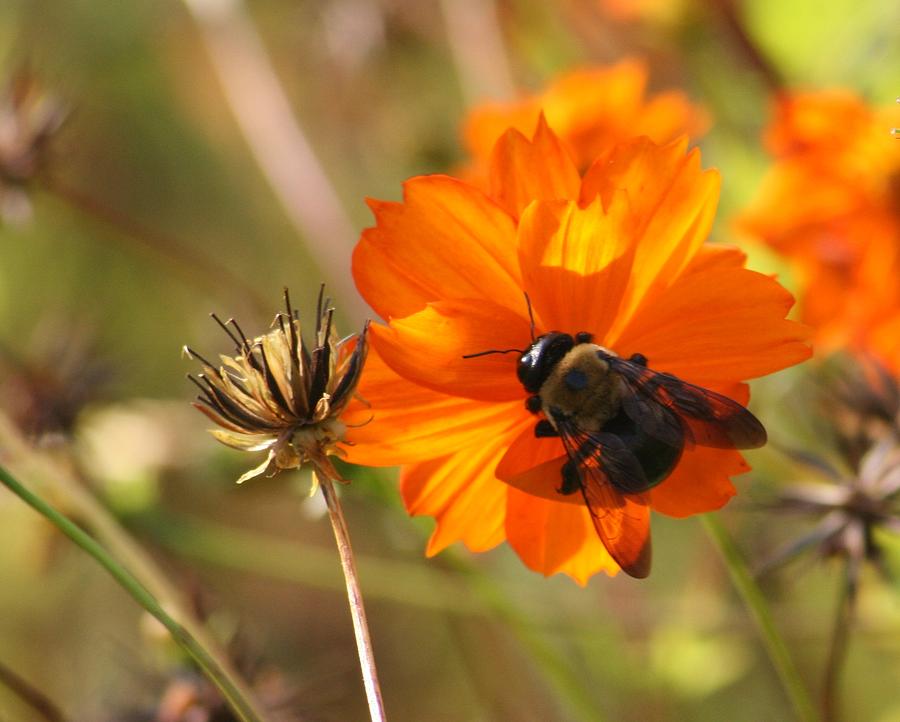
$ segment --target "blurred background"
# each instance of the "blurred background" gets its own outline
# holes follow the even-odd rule
[[[459,125],[473,104],[538,89],[563,70],[636,56],[648,62],[651,89],[682,89],[709,112],[711,128],[700,141],[705,165],[719,167],[725,180],[715,240],[743,243],[752,267],[793,280],[774,254],[739,237],[729,219],[750,200],[768,162],[759,137],[771,107],[762,56],[792,87],[850,87],[881,106],[900,95],[900,6],[890,0],[754,0],[739,7],[726,0],[340,0],[309,2],[302,0],[4,0],[0,5],[0,66],[3,82],[38,82],[46,128],[54,129],[37,178],[0,179],[0,402],[0,455],[31,485],[76,519],[90,518],[96,499],[155,560],[285,720],[365,720],[366,708],[338,561],[322,501],[306,497],[309,480],[302,472],[235,486],[249,460],[206,435],[207,421],[192,409],[183,343],[211,355],[231,348],[207,313],[237,317],[249,334],[266,328],[287,284],[303,318],[310,318],[321,281],[336,299],[342,332],[356,331],[367,313],[349,278],[349,257],[358,233],[372,221],[363,198],[400,199],[401,182],[413,174],[449,171],[464,161]],[[399,502],[394,471],[346,469],[354,483],[342,491],[369,614],[388,716],[395,720],[776,720],[792,718],[788,703],[750,620],[698,520],[654,519],[655,569],[648,581],[597,576],[583,589],[562,576],[546,579],[527,570],[505,546],[475,557],[459,546],[429,560],[422,555],[433,521],[409,518]],[[166,637],[93,561],[5,489],[0,501],[0,662],[74,721],[174,720],[173,689],[210,695]],[[759,512],[772,487],[800,475],[778,446],[819,444],[806,400],[813,392],[801,367],[754,383],[754,408],[778,443],[747,455],[755,470],[736,481],[741,493],[720,515],[753,567],[807,527],[794,517]],[[847,720],[900,721],[900,613],[896,584],[866,570],[841,690]],[[840,563],[806,557],[761,579],[776,620],[813,695],[819,692],[840,585]],[[6,685],[0,687],[0,721],[54,719],[28,706]],[[897,542],[885,534],[886,566],[897,569]]]

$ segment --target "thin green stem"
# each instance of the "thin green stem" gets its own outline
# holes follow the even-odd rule
[[[847,654],[855,607],[854,586],[851,577],[850,566],[852,562],[847,560],[844,577],[839,584],[838,597],[831,640],[827,657],[821,694],[822,719],[826,722],[834,722],[840,718],[839,697],[840,677]]]
[[[265,717],[255,707],[252,701],[244,696],[231,676],[207,649],[166,611],[147,589],[88,534],[24,486],[4,468],[0,465],[0,481],[26,503],[47,519],[65,535],[97,561],[133,599],[166,628],[175,640],[190,656],[217,687],[231,708],[242,722],[265,722]]]
[[[520,611],[496,582],[461,554],[448,549],[444,556],[458,572],[464,573],[472,585],[493,611],[514,633],[523,647],[539,667],[553,688],[560,703],[565,705],[568,719],[586,720],[601,722],[603,717],[597,707],[596,701],[576,675],[570,661],[565,659],[549,644],[541,633]]]
[[[735,587],[757,627],[774,669],[794,709],[797,718],[803,722],[815,722],[818,718],[815,707],[807,689],[791,657],[786,644],[775,626],[771,611],[763,594],[753,577],[743,557],[727,531],[715,515],[706,513],[702,518],[706,531],[723,559]]]
[[[140,582],[177,621],[217,660],[245,699],[253,699],[252,693],[217,642],[191,611],[182,593],[174,586],[148,553],[134,540],[111,513],[101,504],[90,490],[90,484],[79,476],[70,458],[54,459],[49,454],[37,454],[5,416],[0,413],[0,445],[10,458],[19,460],[30,475],[62,498],[71,515],[83,520],[93,534]]]

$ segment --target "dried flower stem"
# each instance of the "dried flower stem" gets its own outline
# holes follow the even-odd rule
[[[228,704],[242,722],[265,722],[265,717],[256,707],[251,698],[242,692],[241,685],[208,649],[181,624],[174,619],[132,573],[118,562],[99,544],[83,530],[23,485],[4,468],[0,465],[0,482],[49,521],[99,563],[133,599],[166,628],[178,644],[184,649],[221,693]]]
[[[12,692],[21,700],[48,722],[65,722],[66,718],[63,714],[49,698],[31,684],[0,662],[0,683]]]
[[[366,317],[368,312],[347,271],[357,234],[355,226],[344,210],[339,197],[297,120],[263,42],[242,0],[182,0],[196,23],[229,107],[259,167],[289,219],[297,230],[308,242],[307,247],[328,277],[328,284],[351,317],[358,320]]]
[[[441,0],[440,4],[448,39],[462,91],[467,105],[471,106],[488,98],[494,100],[504,100],[514,98],[515,88],[505,46],[498,8],[495,0]]]
[[[823,680],[821,695],[822,718],[824,722],[834,722],[841,718],[838,700],[839,679],[845,662],[849,639],[855,611],[855,602],[854,583],[851,577],[850,567],[852,563],[847,561],[845,577],[841,580],[833,630]]]
[[[324,496],[338,549],[344,574],[349,604],[371,719],[375,722],[384,722],[385,716],[369,630],[348,531],[339,499],[334,488],[332,480],[325,474],[314,472]]]
[[[816,722],[818,716],[807,689],[791,657],[786,644],[776,627],[768,604],[740,552],[715,514],[703,514],[702,520],[706,530],[727,568],[733,584],[759,631],[773,667],[794,709],[797,718],[803,722]]]
[[[121,211],[63,182],[57,178],[46,175],[41,178],[44,189],[76,210],[114,229],[121,237],[134,243],[144,252],[148,251],[165,260],[172,269],[190,283],[203,282],[209,290],[219,293],[224,289],[230,289],[230,295],[247,299],[256,310],[267,309],[269,305],[254,288],[250,287],[243,279],[208,256],[195,253],[183,243],[146,227]]]

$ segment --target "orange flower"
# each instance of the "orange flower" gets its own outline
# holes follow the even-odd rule
[[[528,394],[517,379],[515,355],[462,356],[490,349],[525,349],[533,336],[524,294],[528,292],[538,335],[553,330],[593,333],[597,343],[626,357],[639,351],[649,358],[651,367],[744,401],[748,393],[741,381],[777,370],[808,357],[802,327],[784,318],[793,300],[772,278],[743,269],[744,255],[734,249],[704,245],[720,191],[718,174],[701,170],[699,152],[686,153],[686,140],[659,146],[644,137],[619,145],[581,177],[558,139],[542,121],[532,141],[514,129],[504,134],[494,151],[489,194],[450,176],[422,176],[407,181],[402,203],[370,201],[377,224],[364,232],[354,254],[354,275],[361,293],[388,323],[371,327],[372,352],[359,391],[372,408],[346,411],[348,427],[372,417],[370,424],[348,431],[350,462],[379,465],[404,464],[400,490],[409,513],[433,515],[438,522],[426,553],[434,554],[459,539],[474,551],[488,550],[506,539],[528,566],[547,575],[562,571],[582,583],[599,570],[615,575],[619,567],[600,542],[582,497],[559,495],[561,465],[566,457],[559,438],[535,438],[535,416],[524,408]],[[629,499],[641,535],[649,532],[649,508],[678,517],[719,508],[736,492],[728,478],[749,468],[736,450],[693,447],[686,450],[672,475],[641,498]]]
[[[600,5],[607,14],[614,19],[623,22],[637,22],[641,20],[666,24],[674,23],[684,14],[689,5],[689,0],[600,0]]]
[[[590,164],[620,141],[643,135],[657,142],[666,142],[686,134],[699,136],[708,126],[707,116],[680,91],[667,91],[646,97],[647,69],[643,62],[629,58],[611,66],[576,70],[560,76],[543,93],[524,97],[514,102],[486,104],[470,112],[463,129],[464,142],[473,159],[473,164],[466,177],[477,181],[485,176],[492,150],[499,137],[510,127],[531,136],[542,112],[581,170],[585,170]]]
[[[774,120],[767,132],[766,142],[775,160],[754,203],[739,221],[742,227],[790,258],[804,291],[801,306],[803,318],[817,328],[817,341],[822,347],[857,346],[879,353],[896,369],[900,371],[900,344],[896,341],[900,323],[900,167],[900,144],[891,135],[891,127],[898,124],[895,107],[885,112],[876,111],[847,90],[787,94],[777,101]]]

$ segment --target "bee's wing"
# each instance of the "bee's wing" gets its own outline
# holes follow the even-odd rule
[[[638,423],[645,432],[667,443],[686,437],[695,444],[707,447],[749,449],[764,446],[768,438],[765,429],[755,416],[740,404],[725,396],[681,380],[674,375],[654,371],[636,363],[615,356],[604,356],[613,371],[619,374],[632,393],[623,397],[623,408],[628,416]]]
[[[647,498],[642,494],[624,494],[612,484],[612,478],[620,488],[646,488],[647,482],[642,468],[632,453],[619,438],[611,434],[583,432],[570,422],[562,422],[558,424],[565,450],[579,477],[581,491],[599,538],[616,563],[630,576],[642,579],[649,574],[651,563],[650,513]]]

